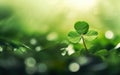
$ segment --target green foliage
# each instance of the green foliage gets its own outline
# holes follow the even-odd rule
[[[100,56],[107,56],[108,52],[106,49],[101,49],[103,50],[100,50],[96,52],[95,51],[95,55]]]
[[[98,34],[98,32],[93,30],[89,30],[89,24],[87,22],[83,21],[79,21],[75,23],[74,27],[76,31],[70,31],[68,34],[68,38],[71,43],[79,43],[81,39],[83,41],[83,45],[84,45],[86,51],[88,52],[88,51],[85,41],[85,40],[89,39],[87,40],[92,40],[96,38]]]
[[[72,42],[72,43],[79,43],[80,40],[81,40],[81,36],[83,36],[84,35],[84,37],[86,37],[89,40],[92,39],[92,40],[95,39],[97,36],[98,35],[98,32],[93,30],[89,30],[89,26],[87,22],[81,21],[75,23],[74,28],[75,28],[76,32],[75,31],[71,31],[68,33],[68,38],[70,42]],[[89,31],[88,30],[89,30]]]
[[[28,46],[24,44],[22,42],[16,41],[15,40],[11,40],[6,38],[0,38],[0,48],[1,48],[1,51],[3,54],[6,54],[6,53],[9,54],[9,53],[12,53],[17,55],[22,55],[25,54],[27,51],[31,49]],[[8,53],[7,52],[8,52]]]
[[[114,34],[114,38],[112,39],[108,39],[103,36],[105,35],[100,35],[105,38],[100,38],[96,40],[93,39],[97,38],[98,32],[93,30],[90,30],[89,27],[90,27],[88,23],[84,21],[79,21],[74,24],[74,27],[75,31],[70,31],[68,34],[68,38],[70,42],[66,41],[63,37],[65,36],[60,35],[58,39],[54,41],[49,41],[47,38],[48,34],[42,35],[38,33],[33,34],[30,35],[25,32],[23,28],[27,28],[23,26],[22,27],[22,20],[15,16],[14,11],[8,8],[1,7],[0,10],[0,60],[0,75],[6,75],[6,73],[10,75],[45,75],[43,74],[52,75],[81,75],[99,75],[103,74],[108,75],[119,75],[120,73],[120,48],[119,46],[115,47],[120,41],[120,36],[115,36],[115,32]],[[73,64],[77,62],[80,67],[80,71],[79,69],[78,72],[74,72],[74,73],[69,69],[71,64]],[[60,25],[61,23],[64,19],[62,19],[66,16],[62,14],[59,19],[55,22],[55,25]],[[54,22],[55,21],[50,20],[45,20],[46,25],[53,25]],[[31,39],[35,39],[37,43],[33,44],[31,43]],[[26,60],[30,59],[28,58],[32,58],[32,62],[31,61],[26,64]],[[45,69],[46,67],[46,72],[40,72]],[[33,65],[33,67],[29,67],[28,65]],[[71,51],[74,54],[70,54]],[[90,41],[93,40],[95,41],[93,42]],[[88,53],[90,54],[88,56],[87,52]],[[53,26],[51,27],[53,30]],[[36,64],[33,63],[35,61]],[[72,69],[74,69],[74,65]],[[41,23],[43,23],[42,20]],[[40,27],[43,28],[45,27]]]
[[[11,8],[3,6],[1,7],[0,8],[0,21],[8,18],[11,16],[12,16],[12,12]]]

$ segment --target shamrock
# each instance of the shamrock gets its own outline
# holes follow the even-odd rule
[[[89,30],[89,24],[87,22],[83,21],[79,21],[75,23],[74,27],[75,31],[70,31],[68,34],[68,38],[71,43],[79,43],[81,39],[83,42],[83,44],[86,50],[87,52],[88,50],[86,46],[85,39],[87,40],[88,38],[88,40],[93,39],[91,40],[95,39],[98,34],[98,32],[93,30]]]

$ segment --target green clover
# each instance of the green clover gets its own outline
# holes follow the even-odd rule
[[[76,31],[70,31],[68,34],[68,38],[71,43],[79,43],[81,39],[82,39],[84,47],[85,47],[86,51],[88,51],[87,46],[86,48],[85,38],[87,40],[88,38],[88,40],[92,39],[92,40],[96,38],[98,34],[99,33],[93,30],[89,30],[89,24],[87,22],[83,21],[79,21],[75,23],[74,28]]]

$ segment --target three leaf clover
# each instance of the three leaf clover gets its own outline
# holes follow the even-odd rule
[[[70,42],[75,43],[79,43],[82,38],[83,42],[83,43],[86,50],[87,50],[86,44],[85,43],[85,39],[89,39],[88,40],[96,38],[96,37],[98,34],[99,33],[93,30],[89,30],[89,24],[87,22],[83,21],[79,21],[75,23],[74,28],[76,31],[70,31],[68,34],[68,38]]]

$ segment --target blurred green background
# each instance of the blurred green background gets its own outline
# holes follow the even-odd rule
[[[119,30],[120,26],[120,7],[119,0],[0,0],[0,75],[59,75],[63,74],[64,75],[99,75],[103,74],[108,75],[115,75],[120,74],[120,58],[119,60],[120,52],[120,38],[119,40],[120,36]],[[98,39],[92,42],[87,42],[88,49],[89,49],[91,53],[94,53],[100,50],[104,50],[108,51],[109,55],[104,54],[104,52],[100,55],[103,55],[99,57],[93,56],[80,56],[80,52],[85,49],[83,49],[81,44],[74,44],[69,43],[67,39],[67,35],[69,31],[74,30],[74,23],[78,21],[86,21],[90,25],[90,29],[94,29],[94,30],[98,31],[99,34]]]
[[[8,12],[4,14],[10,15],[4,20],[10,21],[8,22],[14,21],[18,19],[20,24],[14,25],[10,25],[14,27],[11,28],[20,28],[24,30],[24,31],[28,33],[32,33],[37,32],[43,34],[49,32],[58,32],[63,34],[66,35],[66,34],[69,30],[73,29],[74,22],[79,21],[87,21],[90,25],[90,27],[95,29],[101,32],[105,32],[109,30],[110,30],[116,34],[119,34],[119,6],[119,1],[117,0],[116,1],[110,0],[106,1],[98,0],[50,0],[52,1],[44,0],[9,0],[2,0],[0,1],[1,9],[7,8],[5,10],[5,12]],[[2,11],[1,14],[2,16]],[[3,12],[4,13],[4,9]]]

